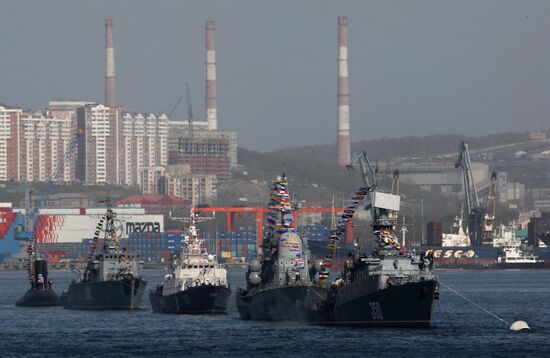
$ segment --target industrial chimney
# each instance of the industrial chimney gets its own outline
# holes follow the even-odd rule
[[[350,136],[349,113],[349,94],[348,71],[347,26],[347,17],[343,16],[338,16],[338,45],[339,49],[338,62],[339,67],[338,70],[338,117],[337,140],[337,146],[338,156],[337,161],[338,165],[344,166],[350,164],[351,159],[350,150]]]
[[[208,20],[206,23],[206,117],[208,124],[208,130],[217,130],[217,106],[216,83],[216,67],[215,52],[214,33],[215,31],[214,22]]]
[[[105,104],[108,106],[115,106],[116,101],[115,90],[115,66],[114,57],[113,34],[113,23],[112,19],[107,19],[105,22]]]

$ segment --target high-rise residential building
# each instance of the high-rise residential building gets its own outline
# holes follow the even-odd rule
[[[89,104],[82,107],[77,110],[77,122],[78,128],[83,128],[84,132],[80,137],[78,143],[77,172],[77,179],[84,182],[92,184],[120,183],[119,132],[119,123],[120,111],[118,108],[105,106],[101,104]]]
[[[0,181],[20,180],[20,150],[19,146],[20,140],[20,133],[19,129],[22,110],[18,109],[8,108],[0,106]]]
[[[208,204],[211,204],[217,197],[217,180],[215,175],[203,174],[194,174],[192,175],[179,177],[167,176],[167,185],[166,185],[168,194],[174,195],[181,198],[190,199],[193,206]]]
[[[141,184],[142,194],[167,194],[191,200],[192,205],[207,204],[212,204],[217,197],[217,182],[216,175],[206,174],[192,174],[190,165],[169,165],[165,167],[161,166],[144,168],[141,173]]]
[[[121,172],[120,176],[123,183],[128,185],[135,184],[140,184],[142,169],[146,167],[164,166],[168,164],[168,118],[163,114],[158,117],[152,114],[147,115],[140,113],[125,113],[122,117],[120,145],[120,152],[122,165],[120,167]]]
[[[160,115],[124,112],[118,108],[105,106],[100,104],[92,104],[78,110],[78,122],[79,128],[84,128],[84,134],[79,143],[79,149],[82,148],[83,155],[79,155],[78,167],[79,179],[84,182],[97,184],[112,183],[132,185],[140,184],[142,168],[166,165],[168,161],[168,118],[164,115]]]
[[[149,195],[167,194],[166,187],[166,182],[165,167],[161,166],[154,167],[143,168],[140,173],[140,185],[142,194]]]
[[[65,162],[63,162],[64,156],[68,149],[71,141],[76,130],[73,118],[63,118],[44,116],[44,113],[23,113],[20,120],[19,134],[20,142],[20,175],[19,180],[32,182],[37,181],[45,182],[53,179],[52,176],[56,171],[58,166],[62,165],[57,180],[64,182],[74,181],[76,159],[73,155]]]

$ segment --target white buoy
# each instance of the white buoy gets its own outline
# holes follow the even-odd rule
[[[526,322],[524,321],[519,320],[512,323],[512,324],[509,328],[510,330],[515,331],[529,331],[530,329],[530,328]]]

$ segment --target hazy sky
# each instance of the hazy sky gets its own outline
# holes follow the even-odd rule
[[[157,113],[170,110],[180,96],[185,94],[185,81],[190,83],[195,118],[204,118],[204,36],[205,20],[216,21],[216,36],[219,128],[238,131],[240,145],[249,149],[266,150],[290,146],[335,143],[336,135],[337,15],[347,15],[349,23],[350,118],[353,141],[387,136],[422,135],[438,133],[461,133],[470,135],[549,128],[550,106],[550,2],[518,0],[404,1],[257,1],[180,1],[19,1],[2,0],[0,13],[0,102],[29,109],[44,109],[50,99],[66,99],[104,101],[104,19],[113,17],[117,82],[117,102],[133,110]],[[187,117],[183,101],[174,114],[179,118]]]

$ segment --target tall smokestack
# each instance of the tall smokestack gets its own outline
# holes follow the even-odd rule
[[[206,24],[206,117],[208,124],[208,130],[217,130],[217,105],[216,82],[216,71],[215,48],[214,37],[215,27],[213,21],[207,21]]]
[[[115,106],[116,101],[115,90],[115,66],[114,57],[113,34],[113,23],[112,19],[107,19],[105,22],[105,104],[109,106]]]
[[[338,165],[344,166],[350,164],[351,159],[350,150],[350,136],[349,113],[349,94],[348,71],[347,27],[347,17],[343,16],[338,16],[338,43],[339,51],[338,62],[339,66],[338,75],[338,122],[337,135]]]

